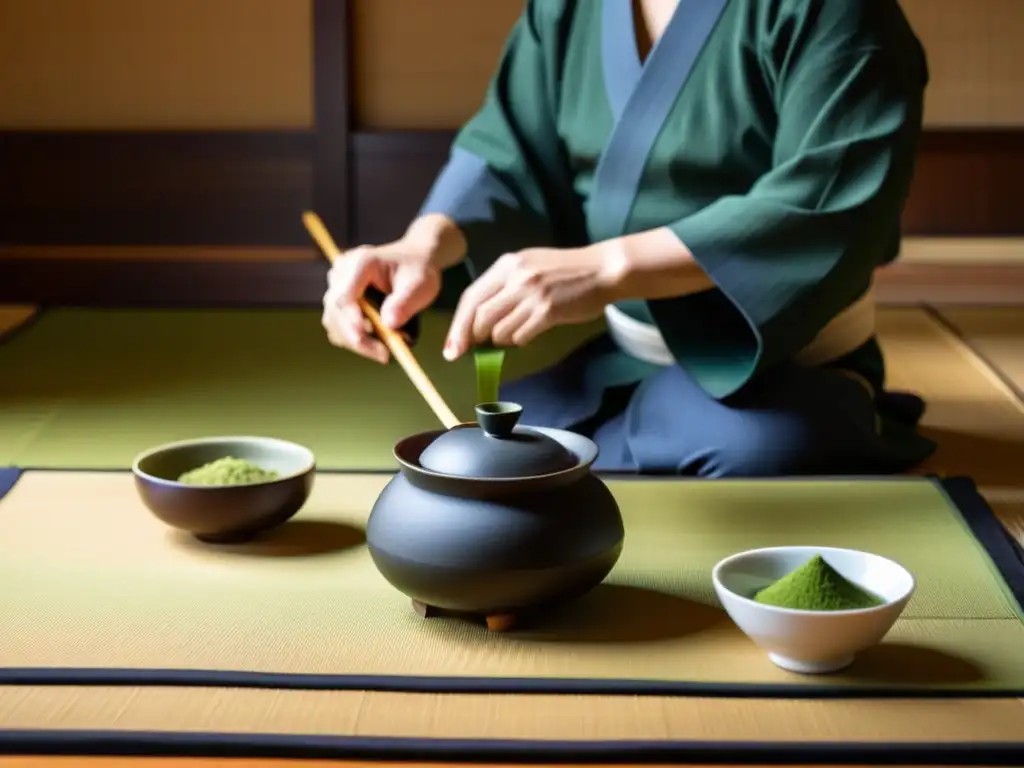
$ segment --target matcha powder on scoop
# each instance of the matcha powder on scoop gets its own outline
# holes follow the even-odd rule
[[[883,601],[878,597],[862,589],[842,576],[819,555],[815,555],[811,560],[778,581],[759,591],[753,598],[755,602],[782,608],[813,611],[835,611],[865,609],[881,605]]]

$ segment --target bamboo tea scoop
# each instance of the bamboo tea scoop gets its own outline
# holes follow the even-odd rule
[[[360,309],[369,320],[378,336],[401,366],[408,377],[441,422],[448,430],[461,423],[448,406],[439,392],[421,367],[401,334],[385,324],[376,308],[364,298],[360,298],[359,303]],[[303,216],[303,222],[308,232],[329,261],[334,263],[341,253],[319,216],[312,212],[305,212]]]

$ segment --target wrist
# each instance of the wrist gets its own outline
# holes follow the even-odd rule
[[[628,251],[622,238],[616,238],[593,244],[587,247],[595,260],[598,268],[599,280],[607,297],[607,303],[613,303],[630,298],[631,282],[630,275],[631,271]]]
[[[466,239],[458,225],[450,218],[442,214],[429,214],[413,220],[402,239],[415,251],[424,254],[432,266],[442,271],[458,264],[464,259],[467,249]]]
[[[637,299],[653,300],[687,295],[704,291],[715,286],[693,257],[690,251],[670,229],[663,227],[656,229],[612,239],[593,246],[600,249],[603,274],[607,275],[607,283],[614,300]]]

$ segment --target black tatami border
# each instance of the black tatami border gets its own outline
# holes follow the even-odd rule
[[[0,730],[0,754],[38,755],[175,756],[373,760],[535,764],[539,763],[636,764],[877,765],[920,765],[973,766],[1020,765],[1024,762],[1024,742],[931,744],[926,743],[637,741],[476,740],[204,733]]]

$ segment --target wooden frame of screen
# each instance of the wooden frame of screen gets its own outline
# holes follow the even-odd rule
[[[314,129],[306,131],[0,131],[0,163],[5,181],[0,187],[0,302],[82,306],[233,305],[318,305],[322,293],[325,268],[310,244],[299,219],[302,210],[314,207],[342,245],[389,240],[402,232],[445,160],[452,135],[445,131],[367,131],[352,124],[352,0],[313,0]],[[1024,238],[1024,219],[1014,192],[1024,173],[1024,129],[927,131],[921,144],[919,163],[903,223],[906,235],[922,237]],[[909,261],[879,271],[879,290],[885,302],[1013,303],[1024,297],[1024,264],[945,263],[932,264]],[[73,254],[83,246],[112,250],[119,258],[82,258]],[[206,258],[184,258],[185,250],[202,246]]]

